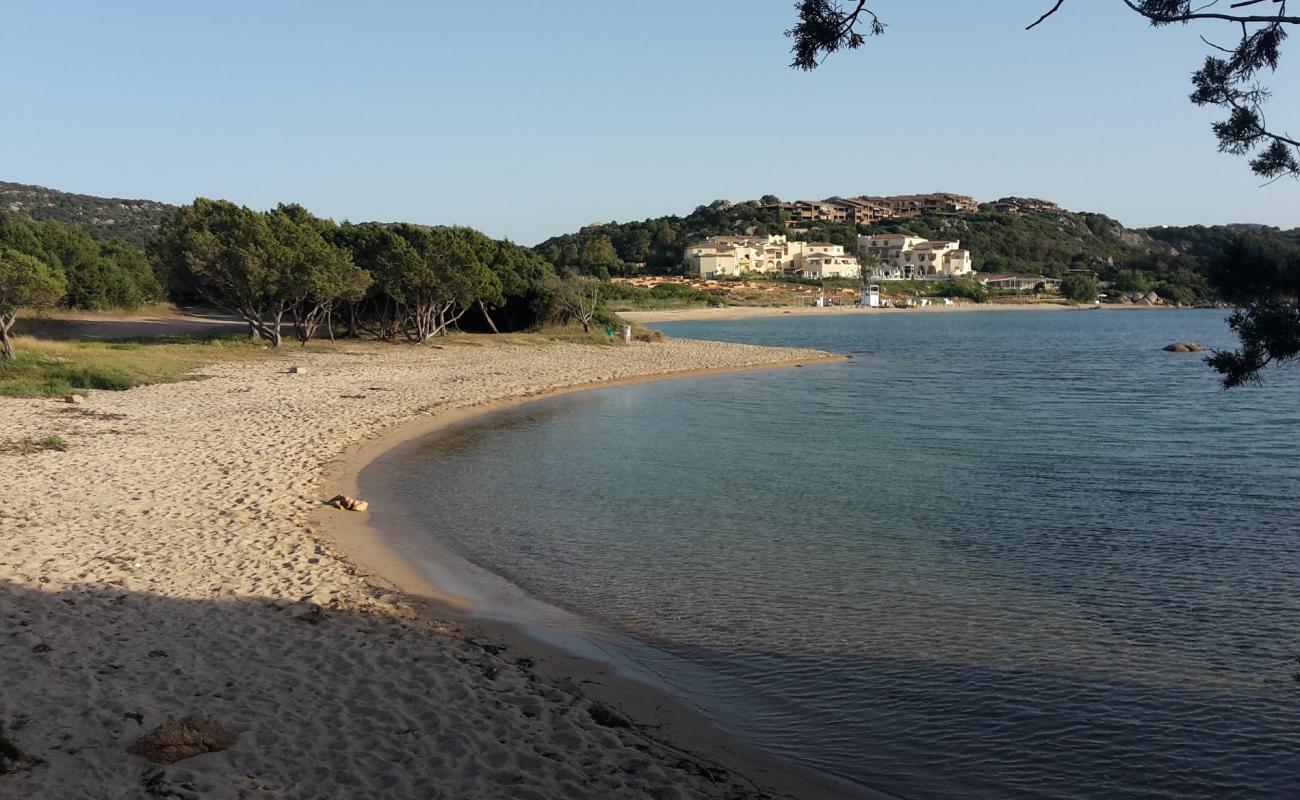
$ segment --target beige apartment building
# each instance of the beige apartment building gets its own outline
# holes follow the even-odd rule
[[[843,246],[827,242],[790,241],[785,235],[766,236],[717,236],[685,248],[684,261],[686,271],[704,278],[737,277],[746,273],[772,273],[779,272],[804,275],[808,277],[856,277],[860,270],[856,258],[845,253]]]
[[[861,257],[873,256],[880,261],[871,276],[885,280],[970,277],[973,273],[973,265],[969,251],[962,249],[959,241],[929,241],[919,237],[893,233],[884,233],[858,236],[858,252]]]
[[[972,197],[953,193],[942,192],[936,193],[876,197],[864,196],[857,199],[877,205],[889,211],[889,216],[895,217],[916,216],[926,212],[941,213],[977,212],[979,208],[978,202]]]
[[[991,204],[994,211],[1002,213],[1024,214],[1060,211],[1059,206],[1053,202],[1037,198],[1013,197],[1000,198]]]
[[[792,230],[806,229],[816,222],[870,225],[887,218],[915,216],[925,213],[954,213],[979,211],[979,204],[970,196],[941,192],[939,193],[887,196],[834,197],[818,201],[780,202],[763,206],[764,209],[783,212],[787,215],[786,226]]]
[[[849,256],[824,253],[806,254],[802,261],[802,266],[796,271],[801,277],[815,279],[846,278],[856,278],[860,276],[861,268],[857,259]]]

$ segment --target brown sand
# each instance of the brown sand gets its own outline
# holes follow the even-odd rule
[[[421,588],[394,567],[391,581],[368,574],[363,541],[334,546],[316,524],[331,468],[339,481],[346,452],[363,459],[362,445],[417,419],[591,382],[821,358],[820,352],[676,341],[623,347],[489,343],[435,348],[359,347],[260,362],[223,363],[206,368],[207,380],[91,394],[84,405],[0,398],[0,673],[0,718],[9,737],[43,764],[0,778],[0,796],[43,798],[172,797],[201,798],[612,798],[835,797],[861,794],[743,751],[656,693],[610,679],[602,669],[457,617],[393,587]],[[167,720],[198,714],[240,733],[232,748],[160,767],[125,752],[131,743]],[[590,714],[594,696],[639,721],[664,722],[665,728],[608,726]],[[53,433],[68,441],[67,452],[6,450],[5,443],[37,440]],[[289,363],[306,366],[306,374],[288,374]]]

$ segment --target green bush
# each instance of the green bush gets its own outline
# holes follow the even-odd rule
[[[983,303],[988,300],[989,294],[987,287],[973,280],[957,279],[950,279],[938,283],[935,289],[935,294],[940,297],[959,298],[966,298],[978,303]]]
[[[11,214],[0,213],[0,246],[6,246],[37,259],[63,274],[66,279],[67,291],[60,304],[70,308],[93,310],[120,308],[129,309],[161,300],[164,290],[143,250],[118,242],[98,242],[81,227],[48,220],[40,223],[32,223]]]
[[[1063,279],[1060,288],[1061,294],[1068,299],[1079,302],[1091,302],[1095,301],[1100,291],[1100,285],[1097,279],[1091,275],[1073,274]]]

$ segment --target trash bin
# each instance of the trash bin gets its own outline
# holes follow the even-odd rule
[[[632,340],[632,327],[627,324],[622,324],[620,327],[620,333],[621,337],[625,343],[630,343]]]

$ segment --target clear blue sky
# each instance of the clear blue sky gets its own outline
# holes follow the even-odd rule
[[[890,31],[857,52],[838,54],[813,74],[790,71],[785,31],[795,18],[791,0],[497,0],[493,2],[77,2],[6,0],[0,34],[0,64],[7,78],[0,122],[0,178],[92,194],[187,202],[196,196],[223,197],[258,208],[293,200],[331,218],[470,225],[526,244],[591,223],[681,213],[718,198],[741,200],[772,193],[788,199],[948,190],[990,199],[1007,194],[1043,196],[1073,209],[1105,212],[1130,225],[1253,222],[1300,226],[1300,184],[1287,180],[1262,189],[1242,159],[1218,154],[1208,125],[1216,116],[1187,102],[1190,75],[1207,53],[1197,33],[1230,39],[1230,30],[1214,25],[1152,30],[1117,0],[1068,0],[1057,17],[1031,33],[1022,28],[1051,2],[875,1]],[[1300,130],[1300,42],[1273,81],[1277,96],[1270,119]]]

